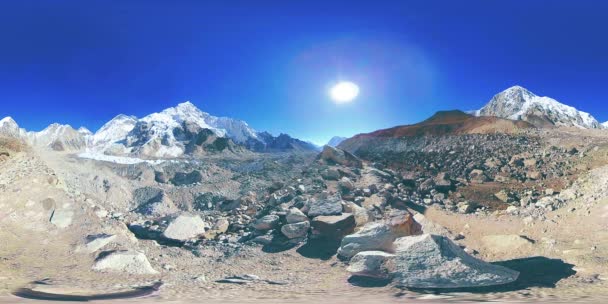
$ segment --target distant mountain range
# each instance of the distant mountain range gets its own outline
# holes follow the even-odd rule
[[[40,132],[29,132],[21,128],[10,116],[0,120],[0,135],[18,137],[35,146],[47,147],[62,151],[84,151],[108,155],[166,158],[213,153],[236,153],[248,151],[262,152],[317,151],[319,146],[282,134],[274,136],[269,133],[256,131],[243,121],[226,117],[216,117],[202,111],[188,101],[160,112],[151,114],[139,119],[133,116],[119,115],[108,122],[94,133],[83,127],[76,130],[68,125],[52,124]],[[520,86],[513,86],[497,94],[482,108],[469,114],[459,111],[441,111],[429,119],[417,124],[392,128],[358,135],[348,140],[342,137],[334,137],[326,144],[330,146],[351,146],[362,138],[481,133],[494,132],[511,132],[532,127],[553,127],[558,126],[598,129],[608,128],[608,122],[601,124],[591,115],[561,103],[549,97],[541,97]]]
[[[0,134],[21,138],[32,145],[50,148],[61,151],[76,151],[85,150],[110,155],[121,155],[165,158],[221,152],[238,152],[248,150],[259,152],[314,151],[319,150],[316,146],[285,134],[274,136],[267,132],[258,132],[243,121],[225,117],[216,117],[202,111],[188,101],[167,109],[157,113],[153,113],[142,118],[120,114],[102,126],[97,132],[93,133],[83,127],[77,130],[68,125],[53,124],[39,132],[28,132],[22,128],[10,117],[0,120]]]

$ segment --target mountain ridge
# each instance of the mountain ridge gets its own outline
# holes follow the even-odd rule
[[[475,116],[493,116],[515,120],[521,120],[530,122],[539,127],[558,126],[598,129],[603,127],[593,116],[588,113],[562,103],[552,98],[538,96],[522,86],[515,85],[493,96],[491,100],[479,110],[475,111]]]
[[[234,144],[256,152],[309,151],[316,151],[318,147],[283,133],[276,137],[267,132],[259,132],[252,128],[244,121],[227,117],[217,117],[202,111],[190,102],[186,101],[161,111],[149,114],[139,119],[134,116],[119,114],[107,122],[94,133],[82,126],[77,130],[68,125],[53,123],[40,132],[27,131],[19,126],[10,116],[0,120],[0,134],[21,138],[32,145],[64,151],[88,150],[90,152],[112,155],[128,155],[154,157],[177,157],[191,153],[201,154],[207,148],[217,152],[227,148],[233,152],[241,151]]]

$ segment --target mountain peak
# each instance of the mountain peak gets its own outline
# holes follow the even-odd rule
[[[12,126],[17,126],[17,124],[15,120],[12,117],[8,116],[0,120],[0,126],[7,124],[14,125]]]
[[[493,116],[515,120],[522,120],[530,122],[538,126],[560,126],[586,128],[601,128],[599,122],[589,114],[578,110],[573,107],[563,104],[554,99],[547,97],[541,97],[520,86],[515,85],[497,94],[481,109],[474,113],[479,116]]]
[[[194,104],[189,101],[184,101],[186,102],[179,103],[175,108],[180,110],[185,111],[193,110],[200,111]]]

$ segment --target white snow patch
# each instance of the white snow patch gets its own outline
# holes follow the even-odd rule
[[[119,164],[131,164],[146,163],[156,165],[163,163],[166,160],[146,160],[138,158],[132,157],[118,156],[106,155],[98,152],[86,151],[88,152],[83,152],[77,155],[78,157],[82,158],[108,162]]]

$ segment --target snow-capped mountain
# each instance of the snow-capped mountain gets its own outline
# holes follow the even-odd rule
[[[120,114],[102,126],[92,137],[92,146],[102,146],[110,144],[110,145],[124,139],[127,135],[134,127],[137,121],[137,117]]]
[[[75,151],[83,149],[87,147],[91,133],[89,130],[83,127],[77,130],[68,125],[53,123],[43,130],[39,132],[28,132],[26,137],[28,142],[32,145],[42,147],[49,147],[58,151]]]
[[[24,138],[26,135],[26,131],[23,129],[19,127],[19,126],[12,117],[6,117],[0,120],[0,135],[5,136],[21,138]]]
[[[194,155],[227,151],[239,152],[246,148],[258,152],[303,151],[314,151],[318,147],[283,134],[276,137],[266,132],[258,132],[243,121],[226,117],[216,117],[202,111],[188,101],[159,112],[148,115],[140,119],[122,114],[115,117],[94,133],[83,126],[77,130],[68,125],[52,124],[40,132],[29,132],[20,128],[12,118],[8,117],[0,120],[0,135],[18,137],[34,146],[51,148],[55,150],[67,150],[71,151],[86,150],[90,154],[101,154],[121,156],[178,157],[185,154]]]
[[[560,126],[567,126],[583,128],[602,128],[601,124],[592,116],[588,113],[580,111],[573,107],[561,103],[551,98],[538,96],[526,89],[520,86],[514,86],[496,95],[482,108],[474,113],[478,116],[495,116],[515,120],[522,120],[527,121],[537,126],[547,126],[551,125]]]
[[[602,126],[605,128],[608,128],[608,121],[603,123],[602,122]]]
[[[185,154],[203,154],[207,151],[223,151],[227,149],[233,152],[239,149],[234,143],[253,151],[263,152],[293,150],[314,150],[313,146],[283,134],[277,138],[265,132],[257,132],[244,121],[226,117],[216,117],[202,111],[190,102],[185,102],[159,112],[150,114],[140,119],[131,116],[119,115],[107,123],[94,134],[89,150],[114,155],[133,155],[155,157],[178,157]]]
[[[341,142],[347,139],[346,137],[335,136],[331,138],[326,145],[329,146],[333,147],[337,147]]]

